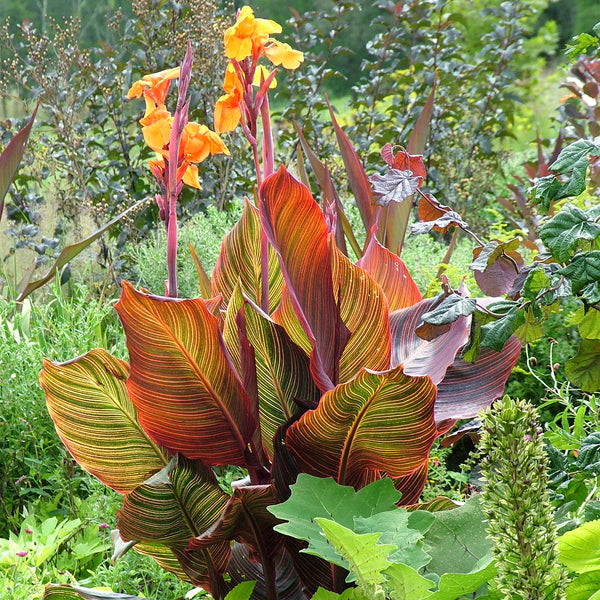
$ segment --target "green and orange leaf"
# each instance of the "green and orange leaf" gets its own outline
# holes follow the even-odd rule
[[[236,286],[240,282],[244,293],[258,305],[261,306],[262,287],[261,266],[261,226],[258,210],[246,198],[242,217],[223,241],[221,252],[212,274],[212,293],[215,296],[220,293],[226,306]],[[269,278],[269,312],[272,312],[279,303],[283,284],[283,278],[277,257],[273,249],[269,248],[268,262]]]
[[[226,350],[217,319],[209,310],[204,299],[176,300],[157,297],[137,292],[129,283],[124,282],[122,295],[116,307],[126,333],[131,366],[127,387],[130,396],[137,409],[139,421],[144,429],[155,441],[173,452],[179,452],[192,459],[201,459],[212,465],[234,464],[242,466],[246,464],[246,451],[257,425],[251,402],[236,373]]]
[[[127,493],[143,482],[149,475],[163,468],[169,461],[168,452],[153,441],[139,424],[136,409],[127,393],[126,382],[129,372],[128,364],[101,349],[96,349],[70,362],[58,364],[45,360],[40,377],[40,382],[46,393],[48,409],[60,437],[80,465],[110,487],[121,493]]]
[[[339,382],[349,381],[363,368],[381,372],[389,368],[391,343],[387,300],[381,288],[364,270],[350,262],[338,249],[330,237],[331,264],[335,298],[339,305],[342,321],[351,334],[340,359],[340,369]]]
[[[383,470],[392,477],[403,477],[422,467],[427,460],[430,447],[437,435],[433,415],[436,390],[429,377],[408,377],[400,367],[384,373],[360,372],[356,378],[324,394],[317,409],[307,412],[288,430],[286,438],[288,450],[301,471],[320,477],[333,477],[339,484],[352,485],[362,480],[365,472],[371,470]]]

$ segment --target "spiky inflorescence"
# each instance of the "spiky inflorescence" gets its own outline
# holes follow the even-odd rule
[[[557,559],[556,529],[548,493],[547,480],[548,459],[544,451],[542,431],[537,422],[537,411],[530,403],[519,400],[513,400],[506,396],[483,414],[483,429],[480,446],[483,455],[482,472],[487,482],[482,492],[489,522],[488,531],[493,543],[493,551],[498,573],[495,585],[505,599],[544,600],[557,600],[565,597],[566,576]]]

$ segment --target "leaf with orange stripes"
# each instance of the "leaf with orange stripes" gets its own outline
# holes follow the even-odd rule
[[[389,368],[391,340],[390,336],[388,304],[381,288],[364,270],[350,262],[334,244],[330,237],[331,263],[335,298],[339,305],[342,321],[351,334],[340,359],[340,382],[350,381],[363,367],[375,371],[382,371]]]
[[[390,312],[396,310],[412,306],[422,299],[420,291],[411,276],[404,262],[396,255],[380,244],[373,234],[362,258],[356,264],[363,268],[382,288],[387,298]]]
[[[244,293],[258,305],[261,306],[262,286],[261,267],[261,226],[258,210],[246,198],[242,216],[238,222],[226,236],[222,244],[222,248],[212,275],[212,293],[214,297],[220,293],[226,306],[236,286],[240,281]],[[268,256],[269,286],[269,312],[273,311],[280,301],[283,282],[283,278],[276,254],[273,249],[269,248]]]
[[[384,373],[375,373],[363,370],[352,380],[324,394],[317,408],[306,413],[288,429],[286,439],[288,450],[301,472],[320,477],[332,477],[341,485],[353,485],[361,480],[363,473],[368,470],[382,470],[392,477],[403,477],[422,467],[427,460],[430,448],[437,435],[433,415],[436,389],[428,377],[408,377],[399,367]]]
[[[292,304],[304,331],[311,342],[311,370],[316,383],[323,390],[332,389],[339,379],[339,361],[349,336],[349,332],[341,319],[340,310],[334,295],[327,226],[321,210],[308,189],[282,167],[264,181],[260,190],[260,212],[262,224],[271,243],[279,255],[281,267]]]
[[[121,493],[127,493],[140,484],[152,473],[163,468],[170,461],[167,451],[156,444],[141,427],[137,418],[136,410],[127,393],[126,382],[130,365],[101,349],[96,349],[70,362],[59,364],[46,360],[39,379],[45,391],[48,409],[60,438],[80,465],[110,487]]]
[[[250,400],[235,371],[226,350],[217,318],[210,313],[204,299],[176,300],[152,296],[137,291],[128,283],[124,281],[122,295],[116,307],[126,333],[131,365],[127,386],[129,395],[137,409],[139,422],[154,441],[174,452],[179,452],[192,459],[201,459],[211,465],[245,465],[247,447],[257,426]]]

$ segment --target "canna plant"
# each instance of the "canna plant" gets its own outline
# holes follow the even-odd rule
[[[168,297],[154,296],[125,282],[116,308],[126,333],[130,363],[97,349],[62,365],[46,361],[40,378],[57,432],[78,463],[123,496],[123,508],[118,512],[115,558],[131,547],[156,559],[164,568],[222,598],[240,581],[257,580],[253,598],[308,598],[320,587],[341,593],[347,586],[344,569],[302,552],[303,544],[276,531],[279,521],[267,508],[290,498],[290,487],[301,472],[359,489],[382,478],[390,478],[406,506],[417,503],[426,481],[429,452],[434,441],[459,419],[473,416],[499,396],[520,352],[520,341],[511,336],[500,352],[485,347],[471,364],[459,355],[469,337],[470,317],[461,316],[445,327],[421,325],[422,314],[430,313],[450,294],[470,306],[465,290],[445,289],[438,298],[423,299],[401,258],[378,240],[391,219],[388,208],[416,193],[432,207],[441,206],[418,190],[425,172],[420,157],[386,148],[383,155],[391,170],[370,184],[341,128],[335,129],[353,175],[367,240],[355,264],[346,255],[344,239],[352,239],[340,200],[331,186],[323,190],[323,205],[283,166],[275,170],[267,96],[277,71],[267,72],[258,61],[265,56],[276,66],[298,68],[303,54],[271,38],[282,30],[275,22],[256,18],[247,6],[224,36],[228,61],[224,96],[216,103],[215,130],[222,133],[240,125],[250,144],[258,183],[253,202],[246,199],[242,217],[223,241],[220,256],[210,279],[199,269],[202,298],[176,299],[175,274],[169,270]],[[166,211],[165,194],[175,204],[187,155],[175,149],[185,117],[180,83],[178,110],[183,120],[161,113],[162,146],[155,144],[165,166],[151,169],[161,183],[175,171],[175,177],[161,188],[161,202],[167,215],[176,215],[172,204]],[[242,468],[248,475],[227,491],[220,485],[214,470],[226,466]],[[146,77],[140,91],[146,98],[165,82],[164,77]],[[192,59],[187,55],[178,76],[187,78]],[[444,207],[435,209],[432,217],[449,219]],[[328,185],[326,168],[318,177]]]

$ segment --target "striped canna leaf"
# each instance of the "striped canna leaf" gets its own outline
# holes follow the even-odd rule
[[[179,452],[192,459],[201,459],[212,465],[245,465],[247,448],[258,424],[251,403],[234,369],[225,347],[217,318],[210,313],[204,299],[175,300],[148,295],[134,290],[130,283],[124,282],[122,295],[116,306],[126,334],[131,366],[127,387],[130,396],[137,409],[139,421],[146,432],[158,443],[175,453]]]
[[[223,303],[226,307],[236,286],[239,282],[245,294],[261,307],[262,282],[261,271],[261,226],[258,210],[246,198],[242,216],[238,222],[224,240],[222,244],[222,249],[212,274],[212,292],[213,296],[221,294],[223,298]],[[276,254],[273,249],[269,248],[268,262],[269,278],[269,313],[273,311],[280,302],[283,283],[283,277]]]
[[[341,485],[355,485],[364,481],[364,472],[382,470],[392,477],[403,477],[418,469],[427,461],[430,447],[437,435],[433,414],[436,390],[429,377],[408,377],[399,367],[383,373],[375,373],[363,370],[352,380],[324,394],[317,408],[306,413],[288,429],[286,439],[288,450],[300,471],[320,477],[332,477]]]
[[[135,407],[127,394],[126,381],[129,371],[128,364],[102,349],[96,349],[70,362],[58,364],[45,360],[39,380],[46,393],[48,408],[59,436],[80,465],[107,485],[121,493],[127,493],[143,482],[150,474],[163,468],[170,460],[166,450],[157,445],[140,426]]]

